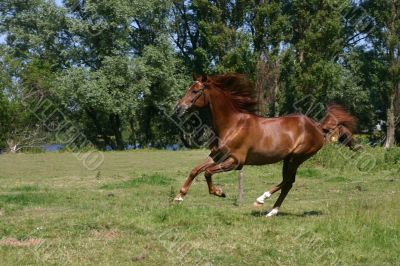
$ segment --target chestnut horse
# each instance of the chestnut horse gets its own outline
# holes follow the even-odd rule
[[[266,215],[269,217],[277,214],[278,210],[294,183],[297,169],[301,164],[319,151],[325,142],[325,137],[329,132],[339,127],[350,135],[355,126],[355,119],[340,106],[334,105],[328,108],[328,113],[323,121],[319,124],[305,115],[297,114],[274,118],[265,118],[255,114],[258,103],[253,97],[255,92],[253,84],[240,74],[226,74],[209,77],[194,78],[194,82],[187,90],[186,94],[177,104],[174,111],[176,115],[180,116],[189,111],[204,108],[209,108],[214,132],[218,138],[211,143],[211,153],[205,161],[192,170],[174,200],[178,203],[182,201],[195,177],[205,171],[205,177],[208,185],[209,193],[221,197],[225,197],[224,192],[213,185],[212,178],[213,174],[242,168],[245,165],[260,165],[276,163],[283,160],[283,181],[264,193],[256,199],[255,206],[261,206],[273,193],[282,190],[272,210]]]

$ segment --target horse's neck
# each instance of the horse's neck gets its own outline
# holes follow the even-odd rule
[[[238,122],[238,113],[233,106],[232,103],[227,100],[225,95],[221,92],[215,89],[210,96],[210,109],[213,127],[214,130],[218,137],[223,137],[227,132],[230,129]]]

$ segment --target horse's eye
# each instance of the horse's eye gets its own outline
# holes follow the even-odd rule
[[[194,94],[198,93],[198,91],[192,90],[192,94]]]

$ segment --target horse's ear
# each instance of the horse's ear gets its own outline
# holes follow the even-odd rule
[[[205,82],[207,82],[208,78],[208,76],[206,75],[202,75],[202,79],[200,80],[204,83]]]
[[[192,75],[193,81],[197,81],[198,77],[196,74],[196,73],[193,72]]]

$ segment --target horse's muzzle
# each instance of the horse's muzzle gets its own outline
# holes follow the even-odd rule
[[[189,107],[188,105],[183,105],[180,104],[176,105],[173,111],[173,114],[178,116],[179,117],[183,116],[187,111],[188,111]]]

